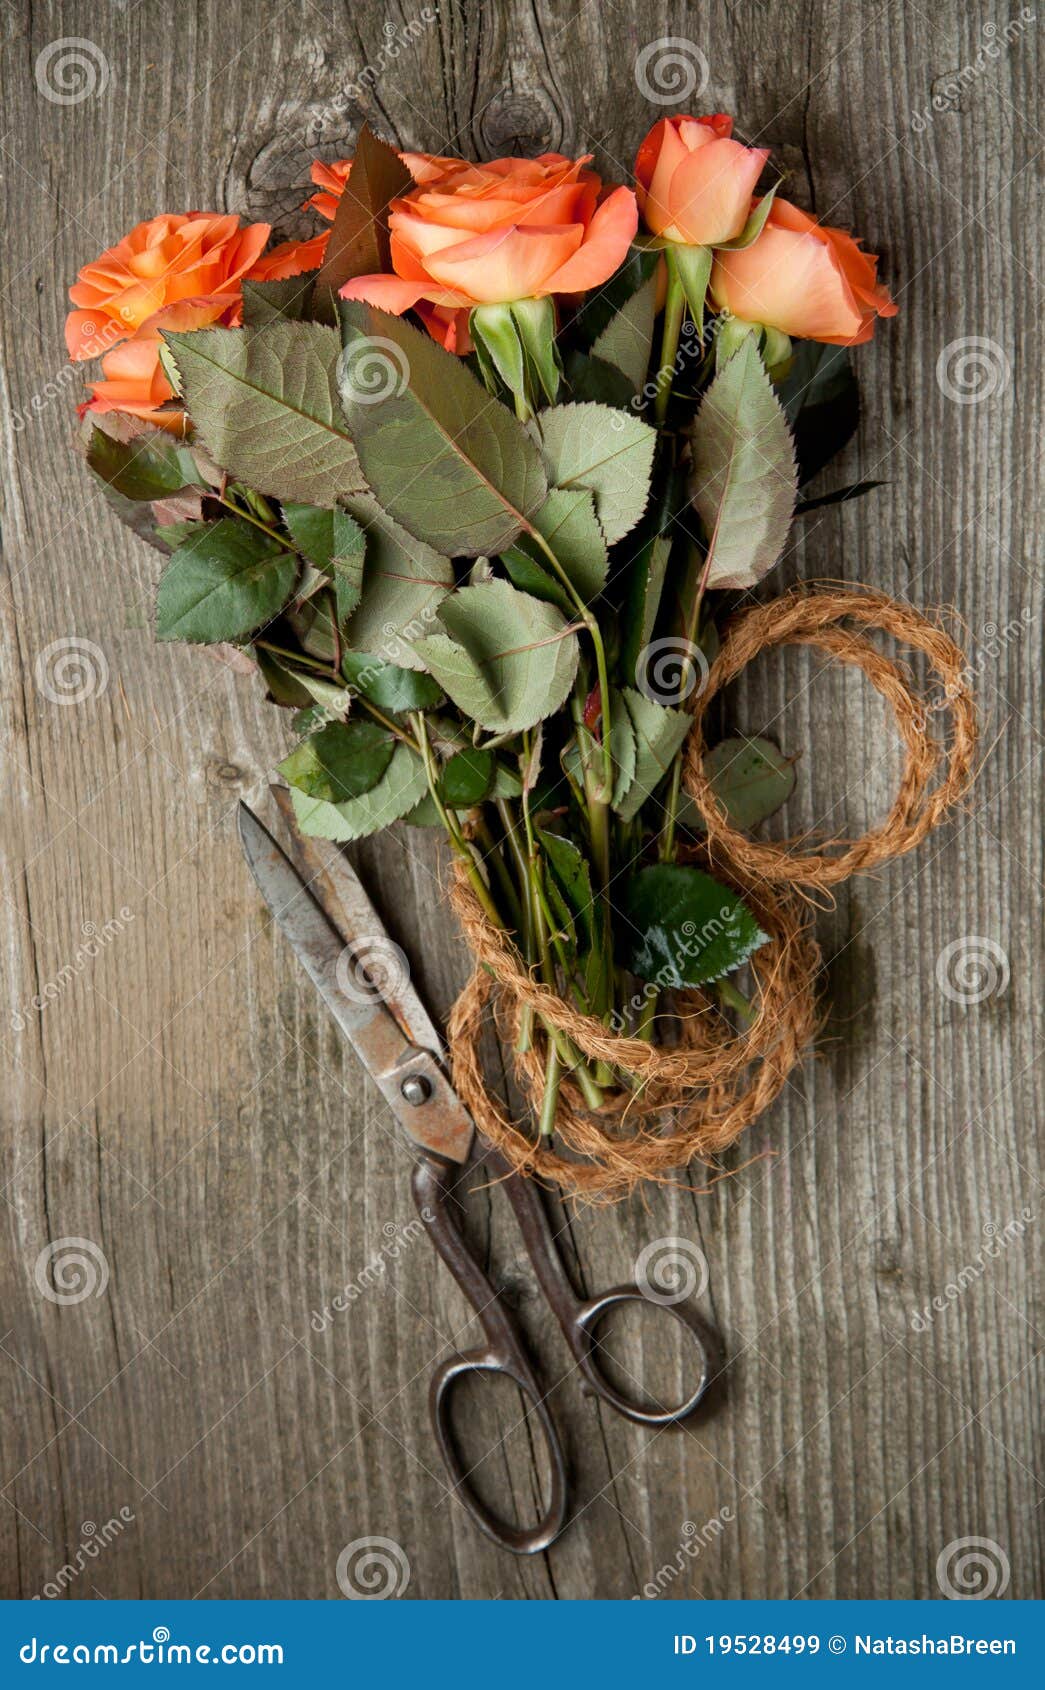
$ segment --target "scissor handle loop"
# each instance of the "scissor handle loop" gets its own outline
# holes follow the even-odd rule
[[[534,1554],[548,1548],[559,1536],[565,1523],[567,1504],[567,1478],[565,1457],[555,1425],[530,1368],[518,1369],[506,1358],[489,1350],[478,1349],[450,1355],[440,1364],[431,1378],[429,1405],[434,1434],[456,1496],[480,1529],[498,1546],[520,1555]],[[543,1434],[550,1465],[550,1493],[547,1507],[540,1521],[531,1528],[523,1528],[498,1516],[477,1493],[458,1452],[452,1424],[451,1402],[455,1383],[464,1376],[473,1373],[497,1375],[510,1379],[528,1398]]]
[[[711,1345],[704,1324],[696,1314],[683,1303],[660,1302],[645,1295],[636,1284],[615,1287],[598,1296],[578,1303],[573,1314],[571,1344],[579,1367],[591,1391],[630,1421],[650,1427],[664,1427],[681,1423],[694,1413],[707,1390],[709,1382]],[[698,1382],[686,1399],[676,1406],[665,1409],[650,1408],[622,1393],[609,1378],[599,1360],[601,1349],[596,1336],[596,1327],[605,1314],[616,1307],[633,1302],[666,1310],[687,1332],[700,1357]]]
[[[415,1164],[412,1180],[414,1200],[436,1249],[475,1311],[487,1340],[487,1347],[451,1354],[435,1368],[428,1396],[434,1436],[458,1499],[483,1532],[496,1544],[517,1554],[532,1554],[548,1548],[564,1527],[567,1507],[566,1461],[559,1435],[515,1322],[477,1260],[453,1211],[453,1186],[461,1170],[424,1155]],[[508,1378],[525,1394],[540,1425],[549,1456],[550,1494],[545,1512],[535,1527],[522,1528],[500,1518],[478,1497],[455,1443],[451,1414],[452,1393],[457,1380],[467,1373],[498,1375]]]

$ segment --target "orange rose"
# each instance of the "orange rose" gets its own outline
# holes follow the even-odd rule
[[[101,366],[104,379],[91,385],[91,400],[81,409],[86,412],[120,412],[147,418],[156,426],[175,432],[186,432],[187,414],[181,409],[160,410],[175,396],[159,362],[163,343],[158,328],[147,325],[139,333],[117,345],[102,357]],[[227,297],[211,301],[185,301],[170,306],[161,314],[163,328],[179,333],[212,326],[235,326],[241,319],[241,301],[238,297],[230,302]]]
[[[260,258],[249,272],[248,280],[272,281],[290,278],[319,267],[323,261],[329,236],[328,230],[303,241],[288,241],[278,244]]]
[[[138,225],[120,242],[80,271],[77,281],[70,289],[70,297],[76,307],[66,319],[66,339],[71,360],[96,357],[102,350],[148,326],[151,332],[164,308],[189,299],[238,301],[240,282],[260,256],[271,230],[267,223],[241,227],[239,217],[192,213],[159,216]]]
[[[709,287],[715,307],[743,320],[775,328],[788,335],[831,344],[859,344],[871,340],[876,318],[894,316],[898,309],[884,286],[875,280],[877,257],[861,251],[857,241],[844,231],[821,224],[800,209],[778,199],[773,202],[764,230],[750,248],[716,253]]]
[[[634,193],[626,187],[616,188],[600,204],[601,179],[585,167],[587,158],[571,161],[558,154],[546,154],[535,160],[507,158],[480,165],[459,163],[438,179],[393,202],[390,217],[392,274],[355,278],[341,290],[343,298],[364,300],[395,314],[418,308],[430,330],[447,345],[456,333],[456,350],[462,350],[458,318],[446,332],[432,312],[466,313],[473,306],[587,291],[607,280],[625,256],[638,224]]]
[[[748,148],[730,139],[733,119],[724,113],[697,119],[689,117],[663,118],[651,129],[639,149],[635,167],[639,207],[648,228],[657,235],[688,246],[714,246],[738,237],[749,215],[753,190],[769,155],[769,149]]]

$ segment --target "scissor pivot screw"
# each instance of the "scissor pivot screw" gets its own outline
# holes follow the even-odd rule
[[[432,1091],[432,1086],[427,1077],[421,1074],[407,1076],[403,1081],[401,1087],[401,1094],[408,1103],[414,1106],[418,1106],[428,1101]]]

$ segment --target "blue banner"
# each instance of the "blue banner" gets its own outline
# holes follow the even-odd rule
[[[219,1601],[0,1603],[0,1670],[4,1684],[105,1677],[111,1682],[179,1682],[202,1673],[221,1683],[213,1668],[231,1670],[237,1678],[300,1683],[329,1671],[349,1683],[377,1686],[407,1677],[430,1690],[468,1690],[489,1680],[495,1690],[544,1690],[570,1679],[588,1683],[595,1674],[608,1686],[729,1684],[845,1685],[854,1671],[866,1680],[990,1684],[1042,1681],[1043,1603],[956,1601],[894,1602],[655,1602],[491,1603],[354,1600],[345,1602]]]

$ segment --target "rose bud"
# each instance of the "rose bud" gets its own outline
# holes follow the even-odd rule
[[[740,236],[749,215],[753,190],[769,155],[769,149],[745,147],[731,139],[732,119],[724,113],[702,118],[680,117],[663,118],[651,129],[639,149],[635,167],[638,203],[647,226],[654,235],[688,246],[715,246]]]
[[[749,248],[716,253],[709,288],[715,308],[740,320],[773,328],[787,335],[832,344],[859,344],[871,340],[876,318],[894,316],[898,309],[884,286],[875,280],[877,257],[861,251],[857,241],[843,230],[823,225],[790,203],[775,199],[760,237]]]

